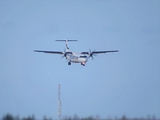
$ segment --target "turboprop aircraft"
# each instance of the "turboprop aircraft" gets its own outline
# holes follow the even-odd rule
[[[98,55],[96,54],[107,53],[114,52],[118,52],[118,50],[104,51],[93,51],[89,50],[89,52],[84,52],[76,53],[69,50],[68,42],[74,42],[79,40],[70,40],[64,39],[66,40],[55,40],[61,42],[65,42],[66,48],[64,51],[65,52],[59,51],[48,51],[38,50],[34,50],[34,52],[40,52],[52,54],[58,54],[62,55],[62,59],[63,58],[65,57],[68,63],[68,65],[71,65],[71,63],[79,63],[84,66],[85,66],[86,63],[91,56],[93,60],[94,58],[92,57]]]

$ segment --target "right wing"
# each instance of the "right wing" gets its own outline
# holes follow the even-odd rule
[[[63,54],[67,55],[68,54],[72,54],[72,52],[67,52],[55,51],[44,51],[38,50],[34,50],[34,52],[40,52],[52,54],[58,54],[63,55]]]
[[[44,51],[38,50],[34,50],[34,52],[40,52],[53,54],[65,54],[63,52],[59,51]]]

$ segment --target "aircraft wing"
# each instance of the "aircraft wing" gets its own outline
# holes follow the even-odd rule
[[[81,54],[89,54],[89,52],[81,52]]]
[[[40,52],[53,54],[63,54],[63,52],[59,51],[44,51],[38,50],[34,50],[34,52]]]
[[[111,51],[94,51],[90,53],[91,52],[81,52],[81,54],[96,54],[107,53],[114,52],[118,52],[118,50],[113,50]]]
[[[72,52],[64,52],[66,53],[59,51],[44,51],[38,50],[34,50],[34,52],[40,52],[53,54],[72,54]]]
[[[114,50],[110,51],[93,51],[92,54],[97,54],[104,53],[117,52],[119,51],[117,50]]]

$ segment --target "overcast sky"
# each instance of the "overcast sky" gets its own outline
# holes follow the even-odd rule
[[[72,116],[76,114],[80,117],[94,116],[98,115],[102,118],[113,117],[115,116],[120,117],[124,114],[129,117],[145,117],[149,115],[154,115],[160,117],[160,0],[108,0],[82,1],[66,0],[62,1],[46,0],[38,0],[8,1],[0,0],[0,117],[8,113],[22,117],[34,114],[36,118],[41,118],[45,115],[53,118],[57,118],[58,106],[58,83],[61,87],[62,116]],[[73,64],[69,67],[64,57],[62,60],[60,55],[55,55],[33,52],[34,49],[45,50],[54,50],[63,51],[65,47],[65,43],[55,42],[56,39],[66,39],[78,39],[78,42],[73,42],[69,44],[71,50],[77,52],[93,50],[119,50],[119,53],[114,53],[102,54],[95,57],[87,62],[85,67],[78,64]]]

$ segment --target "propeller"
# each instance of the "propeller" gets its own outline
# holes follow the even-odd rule
[[[67,57],[66,56],[67,54],[65,49],[64,48],[64,52],[62,57],[61,58]]]
[[[92,56],[97,56],[94,54],[93,53],[95,50],[92,52],[90,48],[89,50],[89,57],[92,57],[92,61],[93,59],[94,61],[94,57]]]
[[[63,54],[62,58],[66,57],[67,60],[67,55],[70,54],[71,56],[72,52],[71,52],[66,49],[65,48]]]

